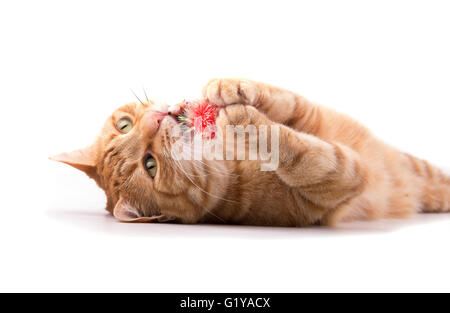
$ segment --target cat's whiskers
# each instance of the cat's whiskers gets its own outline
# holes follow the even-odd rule
[[[194,160],[197,162],[209,168],[213,169],[213,171],[208,171],[206,170],[208,173],[215,174],[222,176],[231,177],[238,177],[241,175],[230,173],[227,171],[223,171],[201,160]],[[192,145],[187,143],[182,142],[183,150],[184,155],[182,154],[176,157],[180,157],[180,156],[184,159],[191,159],[192,157],[193,151],[195,156],[195,151],[192,150]],[[194,165],[195,167],[195,162]]]
[[[212,197],[218,198],[218,199],[226,201],[232,201],[219,197],[218,197],[208,192],[199,186],[193,181],[189,175],[182,167],[182,166],[178,160],[174,160],[175,165],[182,171],[188,180],[198,189],[202,192],[203,192]],[[211,215],[218,219],[224,223],[226,223],[226,221],[221,218],[212,212],[212,211],[201,205],[200,205],[206,213]]]
[[[142,87],[143,91],[146,98],[147,104],[151,105],[150,104],[150,102],[146,91],[143,85]]]
[[[192,178],[193,177],[195,177],[186,172],[186,171],[181,164],[182,163],[178,160],[174,159],[171,159],[175,162],[174,163],[178,168],[192,184],[202,192],[214,198],[225,201],[235,203],[239,203],[236,201],[230,200],[213,194],[205,190],[201,187],[196,184]]]
[[[134,91],[130,88],[130,90],[137,99],[143,106],[144,104]]]
[[[211,174],[213,174],[217,176],[223,176],[227,177],[232,176],[239,176],[239,175],[228,173],[230,172],[223,171],[201,160],[191,160],[191,164],[193,167],[199,169],[198,164],[200,164],[204,166],[204,167],[200,168],[207,174],[201,175],[197,175],[191,174],[191,177],[202,177],[207,176]],[[211,170],[207,169],[210,168]]]

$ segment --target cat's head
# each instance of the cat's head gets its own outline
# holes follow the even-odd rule
[[[177,119],[172,115],[156,111],[151,101],[150,104],[132,103],[117,109],[107,120],[100,135],[94,144],[84,149],[58,155],[51,159],[68,164],[84,172],[91,178],[105,191],[107,198],[107,209],[119,220],[125,222],[177,221],[187,223],[194,223],[203,218],[224,194],[227,186],[226,168],[218,161],[200,161],[177,160],[172,157],[171,152],[174,142],[173,129],[178,126]]]

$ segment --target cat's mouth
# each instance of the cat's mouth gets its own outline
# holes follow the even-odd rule
[[[169,111],[167,117],[167,118],[172,120],[176,122],[179,125],[183,125],[183,116],[182,111],[172,112]]]

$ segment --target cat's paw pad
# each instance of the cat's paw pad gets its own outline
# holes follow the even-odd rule
[[[203,90],[203,97],[209,99],[213,103],[219,106],[226,106],[234,104],[241,104],[254,105],[258,96],[257,84],[249,80],[237,79],[231,79],[227,78],[225,79],[213,79],[207,83]]]

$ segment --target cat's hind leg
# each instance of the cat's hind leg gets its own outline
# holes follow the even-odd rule
[[[450,212],[450,177],[441,170],[424,160],[419,159],[410,155],[405,154],[408,159],[408,169],[417,180],[417,184],[421,185],[421,211],[425,213],[435,213]]]

